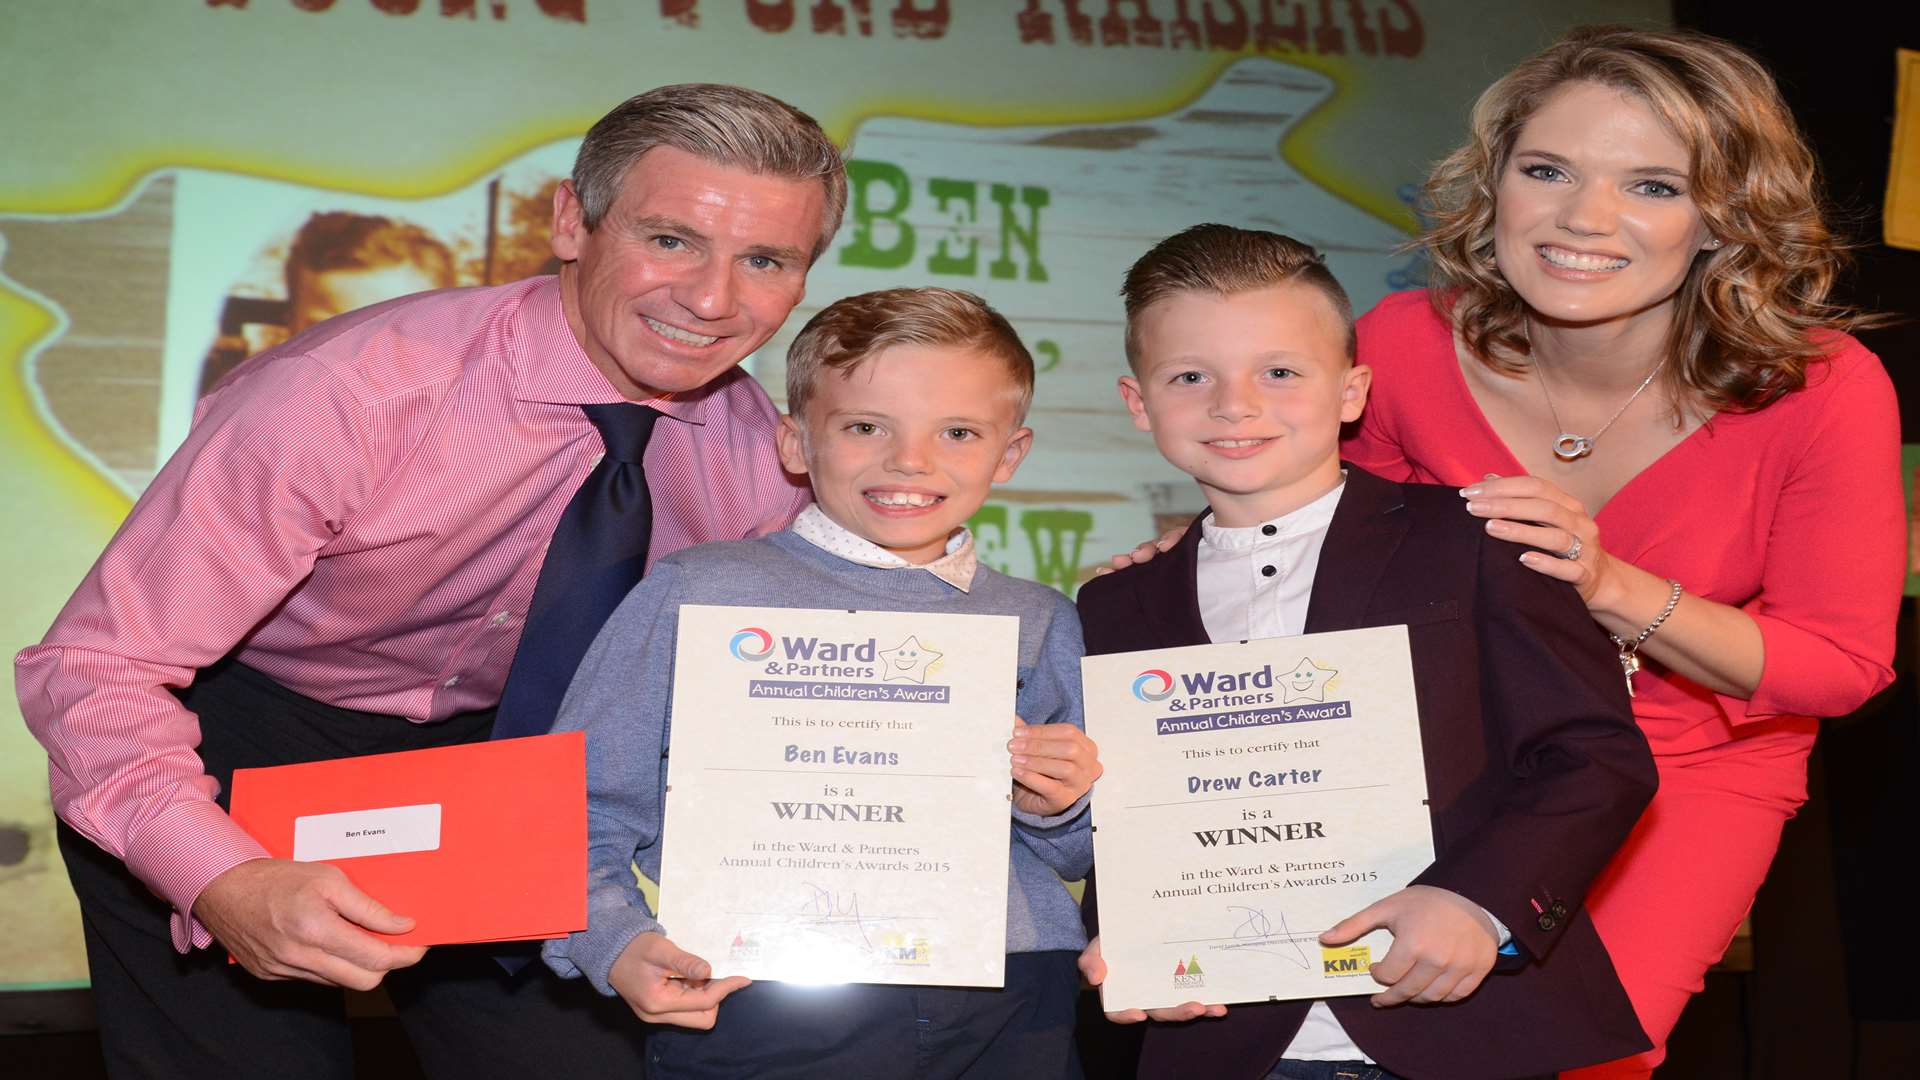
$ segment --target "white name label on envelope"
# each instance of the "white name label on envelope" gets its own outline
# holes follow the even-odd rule
[[[295,818],[293,860],[298,861],[320,861],[409,852],[437,850],[440,844],[441,804],[421,804],[407,806],[304,816]]]

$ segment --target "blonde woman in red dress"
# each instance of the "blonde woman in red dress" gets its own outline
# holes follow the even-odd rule
[[[1845,332],[1860,320],[1828,302],[1839,249],[1823,222],[1814,161],[1765,68],[1731,44],[1699,35],[1599,28],[1577,31],[1493,84],[1474,107],[1469,141],[1439,165],[1428,183],[1433,289],[1387,297],[1360,324],[1360,361],[1375,369],[1373,397],[1345,456],[1384,477],[1453,484],[1492,535],[1531,546],[1526,565],[1575,586],[1616,649],[1661,772],[1661,789],[1637,829],[1589,895],[1589,909],[1655,1049],[1643,1055],[1573,1073],[1581,1079],[1649,1076],[1684,1005],[1729,943],[1774,857],[1782,826],[1805,798],[1806,760],[1820,718],[1848,713],[1889,681],[1905,549],[1895,393],[1878,359]]]

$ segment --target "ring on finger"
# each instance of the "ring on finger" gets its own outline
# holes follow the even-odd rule
[[[1558,553],[1558,557],[1567,561],[1577,561],[1581,553],[1583,545],[1581,540],[1578,536],[1574,536],[1570,545],[1564,552]]]

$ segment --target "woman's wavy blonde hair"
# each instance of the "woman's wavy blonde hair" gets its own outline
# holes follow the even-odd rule
[[[1527,307],[1494,265],[1495,192],[1521,128],[1555,91],[1569,82],[1588,81],[1615,88],[1644,101],[1690,151],[1691,196],[1721,248],[1698,254],[1675,300],[1665,374],[1675,401],[1732,411],[1756,410],[1805,385],[1807,365],[1830,348],[1813,330],[1851,330],[1872,321],[1828,299],[1846,252],[1825,222],[1817,165],[1768,70],[1733,44],[1702,34],[1587,26],[1576,30],[1498,80],[1479,97],[1471,116],[1469,141],[1436,165],[1423,190],[1430,227],[1420,241],[1433,261],[1435,302],[1476,358],[1496,370],[1519,372],[1529,351],[1525,325]]]

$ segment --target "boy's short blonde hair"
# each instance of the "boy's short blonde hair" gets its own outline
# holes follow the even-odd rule
[[[1205,292],[1224,296],[1293,282],[1317,289],[1326,297],[1344,328],[1346,356],[1355,359],[1357,343],[1351,303],[1347,294],[1325,265],[1323,257],[1309,245],[1280,234],[1210,223],[1193,226],[1159,242],[1128,269],[1121,291],[1127,318],[1125,349],[1130,367],[1137,371],[1140,363],[1137,327],[1142,313],[1153,304],[1183,292]]]
[[[1019,392],[1016,425],[1024,420],[1034,390],[1034,367],[1031,355],[1007,320],[974,293],[935,287],[883,289],[837,300],[811,318],[788,348],[786,381],[788,412],[797,417],[803,413],[825,368],[847,378],[875,353],[899,345],[969,348],[988,353],[1004,363],[1011,386]]]

